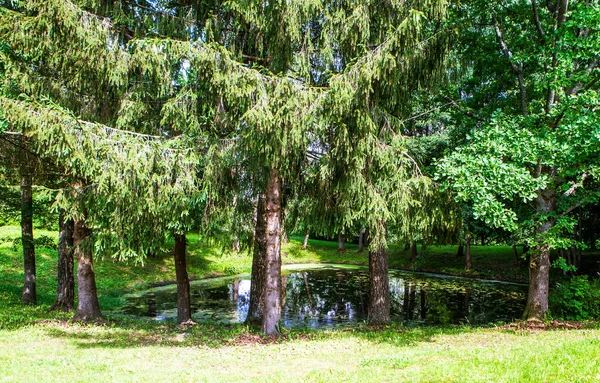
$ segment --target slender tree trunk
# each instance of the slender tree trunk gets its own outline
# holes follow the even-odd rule
[[[416,261],[417,257],[417,245],[416,241],[412,241],[411,246],[411,261],[410,259],[411,264],[411,268],[414,268],[415,266]]]
[[[468,233],[465,239],[465,270],[470,270],[472,266],[471,263],[471,237]]]
[[[256,213],[256,221],[254,234],[253,255],[250,292],[250,298],[248,315],[246,319],[246,324],[257,326],[262,323],[264,296],[265,266],[265,261],[264,256],[266,252],[266,200],[264,195],[260,195],[258,199]]]
[[[343,234],[340,231],[338,234],[338,252],[344,252],[345,250],[345,246]]]
[[[232,245],[232,251],[236,253],[239,253],[240,251],[240,243],[238,235],[233,238]]]
[[[304,239],[302,247],[302,250],[306,250],[309,238],[309,229],[307,229]]]
[[[460,242],[458,247],[456,257],[460,257],[464,256],[464,246],[462,242]]]
[[[77,321],[102,321],[103,319],[100,309],[97,296],[97,291],[93,266],[93,254],[91,244],[87,243],[90,235],[90,231],[83,219],[79,219],[74,222],[73,244],[74,248],[74,254],[78,264],[77,272],[78,290],[78,307],[73,319]]]
[[[33,233],[33,217],[32,188],[33,178],[30,170],[27,165],[22,165],[21,170],[21,226],[24,267],[24,283],[21,300],[25,304],[37,304],[36,287],[36,268],[35,251]]]
[[[69,311],[74,309],[74,269],[73,246],[73,239],[74,223],[72,219],[65,220],[64,215],[62,208],[59,213],[59,237],[58,246],[57,293],[56,300],[51,309],[58,310]]]
[[[514,259],[515,264],[517,264],[517,266],[520,262],[519,255],[518,257],[518,252],[516,244],[513,244],[512,247]]]
[[[548,232],[553,227],[554,222],[552,218],[547,218],[537,229],[536,244],[530,251],[529,274],[529,284],[528,297],[523,317],[528,320],[541,320],[546,314],[548,310],[549,281],[550,267],[550,247],[545,238]],[[537,211],[544,214],[552,213],[555,208],[555,197],[552,191],[544,191],[539,193],[537,200]]]
[[[262,329],[265,335],[273,335],[278,333],[277,326],[281,317],[281,256],[280,252],[281,240],[280,224],[281,204],[281,181],[277,169],[273,168],[269,177],[266,196],[266,246],[265,269],[265,285],[264,312],[262,324]]]
[[[286,228],[285,227],[285,217],[282,210],[282,212],[280,216],[280,225],[281,239],[281,243],[289,243],[289,239]]]
[[[375,325],[389,324],[390,320],[390,301],[387,250],[380,246],[376,249],[369,249],[369,256],[370,290],[369,298],[368,315],[368,324]],[[386,228],[384,222],[378,222],[378,230],[384,231],[381,233],[373,233],[375,236],[380,235],[385,235]]]
[[[364,245],[365,229],[363,228],[361,228],[359,235],[358,251],[356,252],[360,253],[363,251]]]
[[[184,234],[174,234],[175,243],[174,252],[174,260],[176,273],[177,287],[177,318],[178,324],[191,323],[190,285],[187,271],[186,258],[186,238]]]

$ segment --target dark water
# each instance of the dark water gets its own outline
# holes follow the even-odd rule
[[[391,315],[393,321],[410,321],[434,324],[463,323],[482,324],[501,321],[507,321],[520,317],[525,306],[527,287],[522,285],[450,277],[428,274],[399,271],[390,271]],[[283,323],[284,327],[331,327],[350,326],[366,321],[369,285],[368,269],[344,266],[316,266],[306,265],[283,271],[286,290]],[[250,286],[249,275],[222,278],[192,282],[191,287],[191,302],[194,321],[213,321],[229,323],[244,322],[248,310]],[[139,294],[125,296],[126,303],[116,314],[160,320],[176,320],[176,287],[171,285],[146,291]]]

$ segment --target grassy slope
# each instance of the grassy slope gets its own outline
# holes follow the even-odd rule
[[[206,323],[184,331],[172,325],[130,321],[111,322],[105,326],[83,326],[64,322],[71,314],[51,313],[47,311],[54,299],[56,250],[37,249],[39,307],[24,307],[19,302],[22,280],[21,254],[0,243],[0,381],[234,381],[455,381],[459,382],[506,381],[590,381],[600,381],[600,331],[597,326],[584,330],[557,330],[534,333],[497,329],[458,327],[434,328],[412,328],[392,327],[382,330],[333,331],[304,334],[292,333],[276,344],[237,345],[243,339],[261,340],[244,326],[212,326]],[[118,297],[125,290],[135,290],[156,282],[175,279],[172,261],[167,254],[146,261],[144,267],[114,263],[109,260],[97,262],[96,267],[101,306],[107,310],[119,303]],[[189,275],[200,277],[249,271],[251,260],[247,255],[230,254],[199,243],[196,236],[190,235]],[[284,246],[284,263],[310,262],[367,263],[367,254],[356,254],[353,246],[348,245],[346,254],[337,254],[335,243],[312,241],[307,251],[299,251],[299,239],[293,238],[291,243]],[[487,249],[474,247],[474,271],[484,276],[504,276],[512,260],[510,249]],[[430,248],[428,255],[419,259],[418,268],[461,274],[463,259],[455,257],[455,247]],[[408,253],[392,249],[391,267],[408,267]],[[18,228],[0,228],[0,237],[18,234]],[[56,235],[38,230],[35,235]]]

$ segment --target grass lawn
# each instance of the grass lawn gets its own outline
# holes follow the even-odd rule
[[[495,328],[457,326],[439,327],[409,327],[397,325],[377,329],[362,327],[356,329],[312,332],[286,331],[280,339],[265,339],[247,327],[203,324],[181,330],[175,325],[141,321],[111,320],[103,326],[75,324],[68,321],[72,313],[48,312],[55,295],[56,250],[36,248],[39,305],[35,307],[23,306],[19,302],[22,285],[22,257],[19,249],[13,251],[10,241],[0,242],[0,382],[126,382],[183,381],[235,382],[239,381],[380,382],[593,382],[600,381],[600,325],[592,323],[577,329],[556,329],[545,331],[535,328],[521,328],[517,325]],[[119,305],[122,292],[143,289],[154,283],[175,279],[172,257],[166,254],[145,260],[144,266],[116,263],[109,259],[95,263],[101,308],[108,310]],[[251,259],[247,254],[233,254],[206,244],[195,235],[189,235],[189,274],[197,278],[250,271]],[[355,247],[349,244],[345,253],[337,253],[337,244],[311,240],[308,251],[299,250],[300,238],[293,238],[283,248],[283,262],[288,263],[325,262],[367,264],[367,253],[356,254]],[[527,268],[513,267],[511,248],[473,247],[474,275],[522,281]],[[416,269],[463,275],[463,258],[455,257],[456,247],[430,247],[419,257]],[[409,253],[393,248],[390,257],[390,267],[403,268],[409,267]],[[0,230],[0,239],[18,236],[19,228],[3,226]],[[36,231],[35,235],[55,236],[56,232]]]

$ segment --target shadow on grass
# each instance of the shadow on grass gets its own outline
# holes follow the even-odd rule
[[[183,347],[200,347],[217,348],[237,346],[251,346],[283,344],[291,342],[332,341],[355,338],[379,344],[385,344],[400,347],[409,347],[426,342],[434,342],[437,335],[459,335],[472,332],[481,327],[455,326],[450,327],[412,326],[393,325],[382,327],[359,326],[351,329],[321,330],[285,330],[279,337],[265,337],[253,328],[243,325],[230,325],[201,323],[191,327],[181,328],[173,324],[132,321],[113,320],[101,325],[76,323],[55,320],[39,322],[49,337],[71,340],[78,347],[83,349],[106,348],[130,348],[154,346]]]

